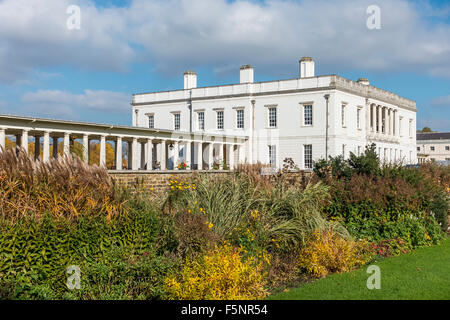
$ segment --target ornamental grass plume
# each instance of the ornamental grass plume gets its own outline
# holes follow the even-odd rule
[[[10,149],[0,153],[0,218],[13,222],[23,217],[40,219],[46,211],[56,218],[72,219],[80,215],[104,215],[110,220],[124,209],[124,202],[117,197],[113,182],[105,169],[97,166],[90,166],[86,164],[77,156],[67,156],[49,159],[47,162],[35,161],[22,149]]]

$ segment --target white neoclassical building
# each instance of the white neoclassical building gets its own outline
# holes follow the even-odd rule
[[[197,87],[197,74],[191,70],[184,73],[184,89],[160,92],[134,94],[132,102],[133,126],[154,129],[188,132],[194,135],[215,135],[219,137],[242,137],[243,147],[237,152],[237,146],[216,140],[212,143],[195,143],[183,148],[177,148],[171,159],[185,159],[191,163],[201,163],[197,160],[203,155],[203,166],[209,166],[212,160],[232,159],[232,163],[245,162],[254,163],[258,161],[280,168],[285,158],[292,158],[301,169],[310,169],[314,161],[329,156],[343,155],[346,159],[351,152],[358,154],[364,151],[366,145],[375,143],[381,160],[385,162],[401,161],[408,164],[417,163],[416,142],[416,103],[391,92],[371,86],[367,79],[360,79],[356,82],[336,75],[315,76],[315,63],[312,58],[304,57],[299,61],[299,78],[264,82],[254,82],[254,69],[248,65],[240,67],[240,83],[220,86]]]

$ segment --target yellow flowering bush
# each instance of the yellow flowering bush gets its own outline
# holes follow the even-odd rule
[[[182,300],[248,300],[261,299],[269,295],[264,287],[266,275],[264,269],[263,262],[254,257],[243,258],[242,253],[242,249],[236,248],[227,243],[201,256],[187,261],[180,273],[178,277],[170,277],[165,279],[165,290],[169,299]]]
[[[369,261],[372,255],[368,241],[362,241],[358,242],[346,239],[330,230],[326,231],[316,231],[306,244],[300,251],[299,258],[299,266],[308,273],[316,277],[323,277],[332,272],[347,272],[358,266],[362,265]]]

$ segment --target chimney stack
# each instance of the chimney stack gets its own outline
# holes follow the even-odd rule
[[[254,81],[254,70],[252,66],[250,65],[244,65],[240,67],[240,83],[253,83]]]
[[[193,71],[189,71],[189,70],[184,73],[184,89],[189,89],[196,88],[197,86],[197,74]]]
[[[368,79],[366,78],[360,78],[356,81],[359,83],[365,85],[369,85],[370,83]]]
[[[314,77],[315,75],[315,65],[314,60],[310,57],[302,57],[300,61],[299,60],[300,68],[300,78],[310,77]]]

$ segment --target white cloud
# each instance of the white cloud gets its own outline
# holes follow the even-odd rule
[[[107,112],[108,114],[112,113],[128,115],[130,111],[130,103],[131,99],[129,95],[124,93],[99,90],[95,91],[91,90],[85,90],[83,94],[74,94],[66,91],[52,90],[37,90],[39,91],[25,93],[21,98],[23,105],[22,113],[28,113],[43,116],[47,116],[69,118],[79,118],[80,110]]]
[[[269,0],[263,3],[239,0],[231,2],[224,0],[135,0],[126,8],[97,8],[88,0],[5,0],[0,3],[0,81],[7,83],[26,77],[33,69],[58,66],[69,66],[91,70],[125,70],[129,63],[137,59],[152,62],[160,72],[178,74],[188,68],[212,66],[219,72],[229,72],[229,65],[253,64],[260,72],[280,74],[297,70],[297,61],[302,56],[312,56],[318,61],[318,71],[333,72],[360,70],[387,72],[408,71],[446,77],[450,77],[450,25],[442,23],[431,23],[426,19],[449,14],[448,6],[437,11],[425,1],[415,3],[404,0],[376,0],[381,9],[381,30],[368,30],[366,26],[367,15],[366,10],[373,0],[305,0],[301,2],[278,0]],[[69,4],[78,4],[81,8],[81,30],[68,31],[66,27],[66,9]]]
[[[223,0],[206,1],[198,0],[191,1],[173,0],[162,2],[135,0],[125,15],[130,24],[130,35],[132,40],[145,46],[160,69],[168,72],[192,66],[207,65],[226,69],[230,63],[238,64],[249,63],[268,71],[278,73],[294,69],[300,56],[313,56],[317,60],[319,69],[337,71],[356,69],[362,70],[391,71],[406,70],[443,76],[450,76],[450,25],[430,25],[421,16],[420,6],[403,0],[377,1],[381,9],[381,30],[369,30],[366,26],[366,9],[373,1],[347,0],[329,1],[306,0],[301,2],[274,0],[268,1],[263,4],[245,1],[227,2]]]
[[[441,107],[449,107],[450,109],[450,95],[446,95],[448,96],[444,96],[438,97],[436,98],[431,101],[432,106]]]
[[[64,66],[70,66],[92,70],[124,70],[133,57],[133,51],[128,43],[124,39],[125,35],[124,20],[120,18],[121,9],[96,9],[89,1],[79,0],[5,0],[0,2],[0,63],[0,82],[7,83],[12,83],[27,77],[37,68]],[[66,12],[68,6],[75,3],[81,5],[81,30],[68,30],[66,22],[69,16]]]

